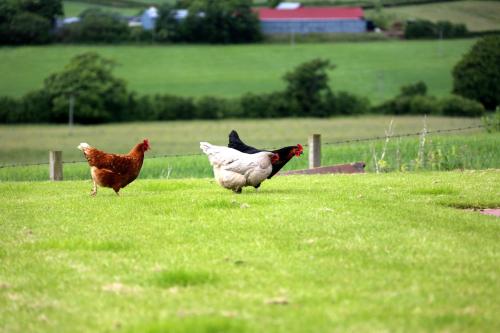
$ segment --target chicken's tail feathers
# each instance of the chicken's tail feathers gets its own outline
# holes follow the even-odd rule
[[[83,142],[81,143],[76,147],[80,150],[83,151],[85,151],[87,149],[91,148],[91,146],[87,143]]]
[[[236,140],[240,140],[239,136],[237,132],[238,131],[232,130],[229,135],[229,138],[232,139]]]
[[[234,130],[232,130],[229,135],[229,145],[227,145],[231,147],[233,145],[243,144],[243,143],[239,137],[238,133]]]
[[[208,154],[208,152],[212,147],[212,145],[210,143],[206,142],[200,142],[200,149],[206,154]]]

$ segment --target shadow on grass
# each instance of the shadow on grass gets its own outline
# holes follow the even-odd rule
[[[197,285],[208,284],[215,283],[217,279],[215,275],[207,272],[191,271],[181,270],[174,270],[170,271],[162,271],[155,274],[151,280],[154,285],[164,288],[177,287],[185,287]]]
[[[460,191],[459,190],[452,187],[434,187],[432,188],[425,188],[415,189],[411,191],[412,194],[423,195],[456,195],[460,193]]]
[[[69,240],[61,240],[45,241],[33,244],[33,246],[41,250],[53,250],[51,249],[74,251],[80,250],[87,251],[106,251],[113,252],[126,251],[132,249],[133,247],[132,243],[128,242],[116,241],[91,241],[80,239],[71,239]]]

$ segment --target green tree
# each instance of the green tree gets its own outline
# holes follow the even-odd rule
[[[256,15],[252,10],[251,5],[251,0],[195,0],[191,1],[184,1],[183,5],[187,7],[189,15],[179,23],[173,16],[173,8],[167,5],[161,7],[156,29],[160,39],[177,40],[191,42],[226,43],[232,43],[255,42],[262,38],[259,21]],[[179,8],[180,2],[175,7]]]
[[[267,6],[270,8],[274,8],[278,6],[280,4],[281,0],[267,0]]]
[[[413,96],[420,95],[425,96],[427,92],[427,85],[422,81],[418,81],[418,82],[404,86],[401,87],[399,96]]]
[[[57,16],[63,16],[63,6],[61,0],[19,0],[19,6],[21,10],[37,14],[45,18],[51,22],[51,25],[54,25]]]
[[[155,36],[156,40],[161,41],[177,41],[182,39],[180,28],[180,24],[179,20],[175,16],[175,7],[170,4],[166,3],[159,7],[159,16],[156,22],[155,29]]]
[[[482,37],[473,47],[460,61],[453,69],[453,93],[478,101],[488,110],[494,110],[500,103],[500,35]]]
[[[14,16],[10,22],[9,37],[11,44],[42,44],[50,41],[50,37],[49,32],[51,28],[51,24],[49,20],[39,15],[28,12],[20,12]]]
[[[327,116],[327,111],[323,102],[327,94],[332,93],[328,84],[329,77],[327,71],[336,68],[331,64],[329,60],[319,59],[314,59],[301,64],[292,71],[285,74],[284,79],[287,83],[285,94],[289,99],[292,106],[292,113],[296,115],[307,116]]]
[[[121,42],[129,39],[130,35],[130,30],[127,24],[116,14],[98,9],[92,8],[80,13],[81,21],[77,23],[69,25],[62,30],[60,38],[64,41],[75,42],[89,42],[106,43]]]
[[[51,75],[45,81],[44,88],[52,101],[52,120],[58,122],[66,122],[70,96],[73,95],[75,99],[75,121],[82,123],[96,123],[121,120],[126,118],[128,96],[125,81],[112,76],[112,70],[116,65],[114,61],[104,58],[93,52],[88,52],[74,57],[65,67],[63,71]]]
[[[56,16],[62,14],[62,5],[60,0],[21,0],[17,1],[13,0],[0,0],[0,44],[35,44],[46,43],[50,41],[50,30],[52,29]]]

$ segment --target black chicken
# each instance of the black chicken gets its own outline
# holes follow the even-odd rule
[[[295,146],[288,146],[275,150],[271,151],[279,155],[279,159],[272,163],[272,173],[266,178],[270,179],[294,156],[298,157],[303,154],[303,149],[302,145],[298,144]],[[249,154],[253,154],[264,151],[247,145],[240,140],[238,133],[234,130],[232,130],[229,135],[229,142],[228,147],[235,149],[241,152]],[[255,187],[258,188],[258,186]]]

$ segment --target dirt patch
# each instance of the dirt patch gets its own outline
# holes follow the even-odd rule
[[[495,217],[500,217],[500,208],[496,208],[494,209],[481,209],[480,212],[481,214],[488,215],[497,216]]]
[[[483,208],[485,209],[479,208],[465,208],[462,210],[466,211],[479,212],[480,214],[493,216],[500,217],[500,208]]]

